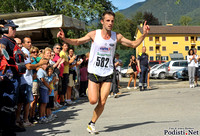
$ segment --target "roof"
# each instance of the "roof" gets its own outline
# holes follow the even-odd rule
[[[150,30],[149,34],[200,34],[200,26],[152,26],[154,25],[150,26]],[[139,31],[142,33],[143,33],[143,31],[142,27],[138,26]]]
[[[39,10],[41,11],[34,11],[20,12],[8,13],[4,14],[0,14],[0,18],[3,19],[8,20],[20,18],[33,17],[40,16],[44,16],[48,14],[43,10]]]
[[[38,29],[55,28],[61,28],[59,27],[73,29],[84,30],[85,28],[85,22],[81,21],[77,19],[66,16],[61,14],[62,15],[56,15],[44,16],[28,17],[24,18],[14,19],[13,20],[14,23],[20,27],[16,29],[18,30],[16,31],[21,31],[34,30]]]

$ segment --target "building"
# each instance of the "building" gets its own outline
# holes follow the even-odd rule
[[[146,51],[149,56],[149,60],[154,61],[162,60],[163,61],[167,61],[181,59],[186,59],[188,54],[189,49],[194,48],[198,49],[197,50],[197,54],[200,55],[200,26],[174,26],[171,24],[164,26],[150,26],[150,31],[148,35],[141,44],[136,50],[136,57],[142,50],[142,46],[146,46]],[[143,31],[142,25],[141,25],[137,27],[136,34],[136,39],[140,37],[142,35]]]

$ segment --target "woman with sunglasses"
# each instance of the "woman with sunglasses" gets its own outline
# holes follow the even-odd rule
[[[37,72],[35,68],[33,71],[33,84],[32,91],[34,98],[33,102],[31,103],[30,114],[29,112],[30,116],[30,122],[33,123],[37,123],[35,113],[36,104],[37,104],[39,96],[39,85],[37,77],[36,79],[37,74],[36,76]],[[31,61],[32,63],[30,64],[36,64],[38,63],[40,58],[38,56],[39,49],[37,47],[33,46],[32,46],[30,50]]]

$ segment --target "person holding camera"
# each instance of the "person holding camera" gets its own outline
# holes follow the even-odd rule
[[[18,130],[16,131],[25,131],[25,129],[21,129],[16,127],[15,124],[15,108],[17,100],[17,96],[20,83],[20,76],[16,69],[13,67],[7,67],[5,71],[7,71],[5,73],[9,71],[11,76],[12,74],[13,76],[9,78],[5,76],[3,80],[0,83],[0,128],[3,136],[4,135],[15,135],[15,132],[17,128]],[[9,57],[13,57],[13,51],[16,44],[16,42],[14,39],[16,32],[16,28],[20,27],[19,26],[14,24],[15,23],[11,20],[7,20],[6,24],[4,24],[4,28],[8,28],[8,33],[5,32],[7,31],[3,31],[3,35],[1,39],[0,40],[0,45],[4,45]],[[13,65],[15,65],[15,61],[13,59],[9,59],[8,61],[7,59],[8,64]],[[1,53],[1,49],[0,51]]]

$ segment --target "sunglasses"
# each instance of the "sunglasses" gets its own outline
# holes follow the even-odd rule
[[[55,48],[58,49],[62,49],[60,48]]]
[[[38,51],[32,51],[32,53],[38,53]]]
[[[14,27],[11,28],[14,30],[16,30],[16,28]]]
[[[51,54],[51,56],[55,56],[55,54]]]

